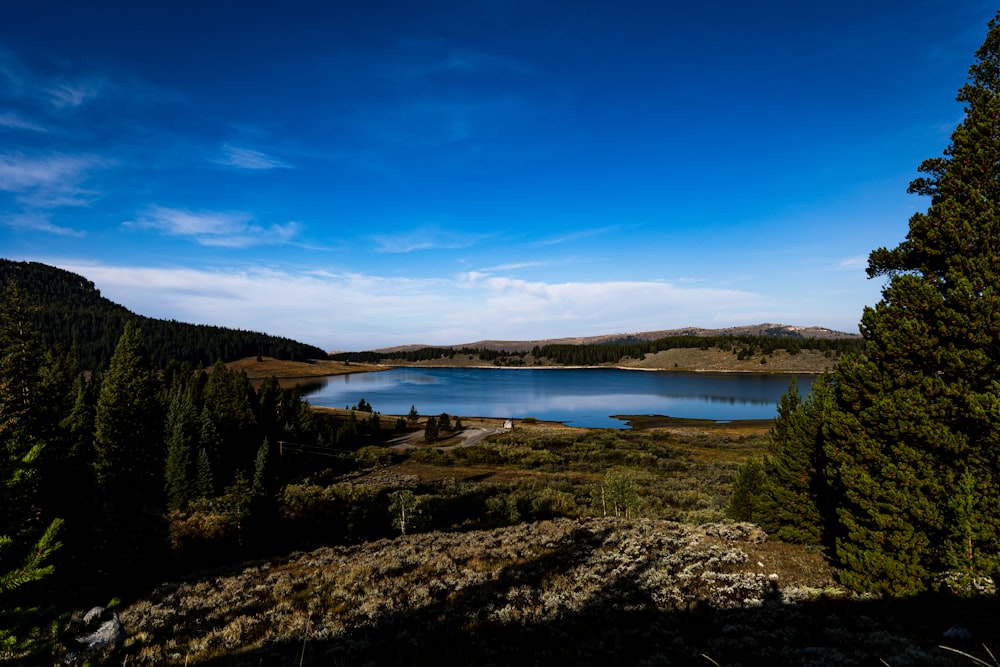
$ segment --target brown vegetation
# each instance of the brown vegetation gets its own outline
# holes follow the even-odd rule
[[[602,431],[528,422],[470,447],[449,448],[446,441],[390,454],[374,446],[357,454],[370,468],[339,476],[316,475],[285,487],[280,509],[291,531],[322,547],[232,569],[206,572],[162,585],[120,613],[129,633],[124,659],[130,664],[306,664],[713,664],[894,665],[960,664],[936,647],[942,642],[971,651],[979,646],[940,638],[951,625],[977,628],[987,620],[979,602],[933,599],[934,614],[919,600],[889,602],[853,596],[836,584],[835,573],[819,551],[769,540],[757,526],[725,522],[725,510],[735,467],[763,449],[767,422],[717,423],[649,418],[643,431]],[[435,516],[423,516],[423,532],[392,538],[387,502],[401,488]],[[620,517],[603,501],[615,475],[633,488]]]
[[[769,543],[757,527],[747,524],[689,526],[660,520],[561,519],[486,531],[413,535],[352,546],[323,548],[235,571],[166,584],[120,614],[130,633],[127,648],[130,665],[188,664],[413,664],[712,664],[729,664],[900,665],[947,664],[920,627],[899,627],[877,619],[887,603],[852,599],[834,586],[831,573],[817,554],[786,545]]]
[[[331,376],[344,374],[385,370],[384,366],[369,364],[345,364],[344,362],[325,360],[296,361],[276,359],[272,357],[248,357],[225,364],[232,369],[245,372],[250,380],[263,379],[273,376],[279,378],[299,378]]]
[[[836,361],[836,357],[816,350],[804,350],[792,355],[781,349],[770,355],[757,354],[747,359],[740,359],[733,352],[716,348],[703,349],[695,348],[677,348],[646,355],[643,359],[625,359],[607,366],[640,370],[685,371],[771,373],[820,373],[829,369]],[[412,362],[401,359],[394,359],[387,363],[404,366],[437,367],[491,367],[497,365],[492,361],[483,360],[478,355],[454,354],[432,359]],[[530,354],[526,354],[521,365],[526,368],[550,367],[555,368],[563,367],[546,359],[536,359]]]

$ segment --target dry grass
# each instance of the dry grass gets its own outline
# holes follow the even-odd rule
[[[832,574],[819,556],[797,547],[769,544],[760,529],[748,524],[691,526],[656,520],[562,519],[493,530],[415,535],[346,547],[324,548],[232,572],[164,585],[120,614],[130,633],[124,659],[131,665],[211,664],[320,665],[384,664],[435,665],[482,664],[704,664],[702,656],[709,656],[719,664],[848,665],[876,664],[909,665],[948,664],[929,640],[911,636],[879,618],[880,604],[851,597],[833,584]]]
[[[804,350],[794,356],[780,349],[770,356],[757,355],[741,361],[733,352],[719,349],[677,348],[646,355],[641,359],[625,359],[607,366],[644,370],[701,371],[765,373],[819,373],[832,367],[836,360],[835,356],[828,356],[816,350]],[[494,367],[494,362],[481,359],[478,355],[454,354],[424,361],[410,362],[400,359],[390,360],[391,365],[430,367]],[[545,359],[536,359],[529,354],[524,357],[524,368],[558,366]]]
[[[586,510],[566,518],[473,530],[489,524],[470,520],[455,529],[320,549],[162,585],[121,612],[130,636],[120,660],[132,665],[304,665],[633,664],[904,665],[966,664],[937,648],[943,631],[956,624],[975,628],[978,637],[991,622],[977,602],[938,599],[895,601],[860,598],[839,587],[823,554],[805,547],[768,541],[757,526],[720,522],[734,466],[762,449],[767,423],[703,424],[674,422],[637,433],[591,431],[548,424],[528,424],[496,437],[483,448],[508,457],[502,465],[478,465],[463,457],[426,448],[395,465],[370,470],[334,487],[303,487],[304,499],[335,490],[359,503],[391,488],[452,489],[455,503],[468,504],[477,485],[543,499],[546,489],[568,501],[567,488],[594,486],[609,467],[600,457],[646,462],[633,470],[645,495],[635,520],[601,518]],[[552,469],[526,464],[539,450],[562,461]],[[317,524],[332,534],[331,515]]]
[[[250,379],[264,379],[272,376],[282,379],[321,377],[345,374],[386,370],[386,366],[358,363],[346,364],[342,362],[326,360],[313,360],[308,362],[281,360],[270,357],[262,357],[261,362],[255,357],[248,357],[226,364],[231,368],[240,371],[244,371]]]

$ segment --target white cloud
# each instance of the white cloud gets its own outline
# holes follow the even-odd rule
[[[267,170],[283,168],[291,168],[291,165],[279,159],[256,150],[229,145],[224,145],[222,149],[223,156],[213,161],[219,164],[250,170]]]
[[[430,226],[396,234],[385,234],[375,235],[371,237],[376,243],[376,251],[382,253],[408,253],[422,250],[439,249],[458,249],[472,246],[486,239],[490,238],[490,234],[476,234],[452,232]]]
[[[716,323],[720,326],[745,323],[737,320],[720,321],[720,312],[729,315],[765,307],[761,296],[747,292],[715,289],[687,289],[660,282],[531,282],[469,274],[443,279],[420,279],[318,271],[298,273],[279,270],[223,268],[212,270],[120,266],[57,260],[49,262],[92,279],[107,297],[143,315],[260,331],[289,337],[329,349],[358,350],[408,343],[446,345],[466,343],[488,338],[529,339],[637,331]]]
[[[556,245],[568,242],[592,237],[618,231],[621,226],[615,225],[605,227],[579,230],[539,241],[535,244],[541,246],[550,245]]]
[[[0,114],[0,128],[4,128],[10,130],[21,130],[37,132],[46,132],[45,128],[37,124],[25,119],[18,114],[10,112]]]
[[[58,108],[73,108],[81,106],[86,102],[97,97],[101,93],[102,83],[94,78],[73,81],[63,81],[50,86],[44,90],[48,97],[51,104]]]
[[[428,73],[444,72],[449,73],[479,75],[494,73],[504,73],[524,75],[535,75],[535,70],[529,66],[515,60],[486,53],[457,50],[450,52],[442,62],[428,66]]]
[[[843,270],[854,270],[867,268],[868,264],[868,255],[859,255],[857,256],[842,259],[838,264],[838,269]]]
[[[84,232],[70,228],[59,226],[51,223],[47,215],[35,213],[26,213],[0,217],[0,223],[12,228],[45,232],[60,236],[82,237],[85,236]]]
[[[36,157],[8,153],[0,155],[0,190],[11,192],[23,192],[36,188],[58,188],[70,183],[78,181],[82,173],[94,163],[92,159],[58,154]]]
[[[290,243],[299,232],[302,226],[295,222],[262,226],[254,223],[252,214],[239,211],[196,211],[156,206],[152,206],[135,220],[124,222],[125,226],[140,229],[149,229],[173,236],[191,237],[200,245],[233,248],[243,248],[259,245],[268,245]]]
[[[60,206],[77,206],[89,204],[97,193],[82,188],[81,184],[93,171],[104,166],[106,162],[99,158],[87,155],[68,155],[57,153],[33,156],[16,153],[0,153],[0,191],[16,193],[22,202],[36,208],[52,208]]]

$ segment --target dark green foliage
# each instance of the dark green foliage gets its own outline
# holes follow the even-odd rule
[[[148,318],[137,315],[103,297],[93,283],[74,273],[35,262],[16,262],[0,258],[0,287],[16,281],[31,299],[40,306],[35,326],[47,348],[76,346],[82,366],[89,369],[105,368],[128,321],[140,327],[150,354],[158,367],[165,367],[170,360],[185,360],[195,364],[209,365],[219,359],[227,361],[258,355],[294,360],[327,359],[326,353],[321,349],[288,339],[260,333]]]
[[[42,365],[43,353],[39,337],[33,327],[38,308],[29,304],[26,296],[17,283],[12,282],[5,287],[0,304],[0,384],[0,444],[8,455],[22,456],[44,438],[41,431],[45,412],[45,398],[41,393],[40,369]]]
[[[95,416],[95,447],[94,470],[98,492],[110,503],[124,507],[138,507],[158,504],[162,487],[163,444],[163,410],[159,398],[160,385],[153,363],[146,350],[139,330],[131,324],[125,328],[103,382]]]
[[[740,467],[733,481],[732,494],[727,510],[727,516],[735,521],[748,522],[759,520],[759,504],[765,481],[764,472],[764,467],[761,462],[752,458]]]
[[[673,336],[652,341],[639,341],[593,344],[549,344],[534,347],[530,354],[537,360],[543,358],[560,365],[595,365],[615,363],[627,358],[640,359],[646,355],[665,350],[690,348],[706,350],[712,348],[732,350],[740,360],[760,355],[769,355],[782,349],[794,355],[806,349],[840,353],[859,350],[862,341],[855,337],[824,339],[790,337],[782,329],[782,336],[771,334],[758,336],[746,335],[699,336],[689,335]],[[372,363],[394,360],[413,362],[425,361],[458,355],[478,356],[481,361],[489,361],[498,366],[524,366],[525,351],[507,352],[484,348],[442,348],[428,347],[415,350],[384,352],[357,352],[332,354],[333,359]]]
[[[231,369],[218,361],[212,368],[204,389],[204,407],[218,434],[217,445],[208,452],[214,456],[212,462],[216,469],[226,471],[227,480],[238,470],[252,469],[253,458],[264,436],[258,424],[257,417],[259,410],[257,394],[244,372]]]
[[[824,504],[829,496],[824,479],[818,472],[824,465],[822,427],[832,399],[832,377],[824,374],[814,382],[811,393],[803,400],[794,381],[778,403],[778,415],[769,433],[768,454],[761,464],[762,482],[751,518],[768,532],[785,541],[804,544],[820,544],[824,535]]]
[[[810,489],[826,524],[824,541],[834,548],[843,582],[859,590],[900,595],[926,590],[935,575],[947,570],[966,580],[1000,575],[1000,332],[1000,20],[998,13],[958,98],[967,112],[942,157],[924,161],[909,191],[931,197],[930,209],[911,218],[907,238],[894,249],[877,248],[869,258],[868,276],[889,276],[880,303],[864,311],[861,323],[863,354],[842,356],[827,383],[815,387],[830,397],[811,401],[821,408],[810,416],[807,402],[780,421],[787,432],[776,435],[788,465],[765,471],[779,481],[770,515],[798,531],[804,524],[780,513],[780,506],[807,500]],[[802,446],[818,434],[822,448]],[[809,503],[797,505],[811,515]]]
[[[446,413],[442,413],[438,418],[438,424],[440,432],[448,432],[452,431],[453,427],[450,416]]]
[[[165,487],[168,509],[180,509],[197,496],[196,479],[197,471],[195,458],[198,447],[201,427],[195,394],[196,383],[192,380],[187,382],[177,381],[170,391],[170,402],[167,414],[166,429],[166,454]]]
[[[433,417],[429,417],[426,423],[424,431],[425,440],[428,442],[434,442],[438,440],[440,432],[440,427],[437,418]]]
[[[63,519],[53,519],[46,528],[40,525],[32,507],[26,506],[25,498],[30,498],[37,482],[38,459],[43,450],[42,443],[36,443],[27,451],[16,455],[6,452],[0,453],[0,596],[6,605],[10,593],[24,585],[50,575],[54,568],[50,560],[53,553],[62,546],[57,537],[63,523]],[[11,639],[4,627],[0,627],[0,650]]]
[[[215,492],[214,476],[213,476],[210,457],[206,449],[202,446],[198,451],[198,456],[196,464],[196,472],[195,491],[196,497],[206,498],[214,496]]]

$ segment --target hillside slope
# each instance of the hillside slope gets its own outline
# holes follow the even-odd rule
[[[563,519],[467,533],[427,533],[351,546],[322,548],[219,577],[219,573],[161,587],[120,614],[129,633],[126,662],[133,665],[354,664],[462,665],[475,664],[838,664],[941,665],[935,639],[956,616],[941,606],[938,615],[925,615],[914,605],[912,625],[889,623],[887,613],[900,620],[899,609],[886,609],[877,601],[852,599],[834,586],[831,572],[820,556],[801,547],[767,542],[762,530],[750,524],[692,526],[657,520]]]
[[[713,329],[693,327],[632,333],[619,333],[593,336],[530,340],[482,340],[477,342],[446,346],[432,346],[417,344],[402,345],[374,350],[382,353],[417,350],[428,347],[441,347],[481,349],[512,353],[524,352],[547,345],[588,345],[627,344],[637,342],[649,342],[664,338],[683,336],[713,337],[726,336],[752,336],[830,340],[860,338],[859,334],[836,331],[822,327],[764,323],[744,326]]]
[[[107,365],[127,321],[138,322],[147,346],[160,367],[175,359],[210,365],[218,360],[227,361],[260,354],[282,359],[325,359],[327,354],[321,349],[292,340],[260,333],[213,326],[189,324],[145,317],[134,313],[102,296],[95,284],[82,276],[59,268],[35,262],[18,262],[0,258],[0,291],[14,280],[30,303],[39,308],[37,327],[47,348],[76,346],[84,368],[99,368]]]

